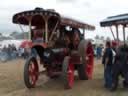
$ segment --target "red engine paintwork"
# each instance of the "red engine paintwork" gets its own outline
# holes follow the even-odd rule
[[[70,63],[75,64],[81,64],[80,57],[81,56],[74,56],[76,55],[70,57]]]
[[[93,70],[94,60],[94,53],[92,44],[89,42],[87,48],[86,53],[88,58],[86,66],[86,73],[88,77],[88,79],[92,79]]]
[[[29,48],[32,46],[32,42],[28,40],[26,40],[22,42],[20,46],[21,48],[25,48],[28,47],[26,48],[30,47]]]
[[[69,62],[69,64],[67,72],[67,77],[70,89],[71,88],[72,88],[74,84],[74,65],[73,64]]]
[[[35,86],[38,79],[38,75],[39,77],[38,72],[39,72],[38,65],[36,63],[32,62],[31,63],[29,66],[29,75],[30,81],[33,87],[34,86]]]

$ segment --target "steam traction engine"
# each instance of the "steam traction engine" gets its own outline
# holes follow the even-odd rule
[[[63,80],[64,86],[66,88],[72,88],[74,81],[74,71],[76,70],[78,71],[78,75],[81,80],[85,80],[89,78],[87,77],[86,72],[86,58],[85,60],[86,54],[86,50],[88,46],[88,41],[84,40],[84,31],[85,29],[90,30],[94,30],[95,28],[96,27],[86,24],[85,24],[70,18],[61,16],[61,15],[53,10],[49,9],[45,10],[41,8],[37,8],[34,10],[25,11],[15,14],[13,17],[13,23],[15,23],[21,25],[29,26],[29,34],[28,32],[29,40],[29,48],[31,48],[31,55],[27,61],[26,62],[24,68],[24,81],[27,88],[31,88],[35,87],[37,81],[40,73],[39,66],[41,64],[42,64],[47,76],[51,78],[56,78],[59,76],[61,76]],[[84,30],[81,33],[80,30]],[[33,53],[37,53],[36,55]],[[39,59],[36,58],[38,57]]]

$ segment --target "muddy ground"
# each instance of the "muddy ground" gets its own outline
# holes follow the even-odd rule
[[[37,84],[37,87],[33,89],[30,90],[25,87],[23,79],[23,69],[25,61],[21,59],[17,59],[19,60],[15,60],[4,63],[0,62],[0,96],[128,96],[128,90],[124,89],[121,87],[115,92],[110,92],[103,87],[103,67],[100,61],[95,60],[95,62],[93,78],[94,79],[86,81],[78,80],[76,77],[75,83],[73,89],[68,90],[64,90],[63,85],[63,83],[61,79],[60,78],[56,79],[50,79],[44,75],[41,75]]]

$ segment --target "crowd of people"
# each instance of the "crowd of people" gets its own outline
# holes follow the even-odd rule
[[[106,45],[106,47],[103,55],[102,62],[103,66],[104,64],[104,77],[105,85],[104,83],[105,88],[110,89],[108,90],[115,91],[117,89],[119,80],[119,77],[122,76],[123,80],[123,86],[126,88],[128,88],[128,64],[127,65],[128,54],[127,56],[128,46],[127,48],[124,44],[122,48],[114,45],[113,47],[111,42],[107,42]]]
[[[9,44],[8,46],[4,46],[1,50],[0,48],[0,53],[1,61],[5,61],[14,59],[19,58],[24,58],[24,59],[28,57],[29,53],[27,52],[25,48],[20,48],[22,47],[16,48],[17,47],[13,44]]]

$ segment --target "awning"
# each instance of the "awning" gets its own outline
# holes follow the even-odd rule
[[[125,25],[123,24],[128,24],[128,14],[123,14],[119,15],[108,17],[102,21],[100,23],[101,26],[103,27],[115,25],[121,25],[119,24]]]

